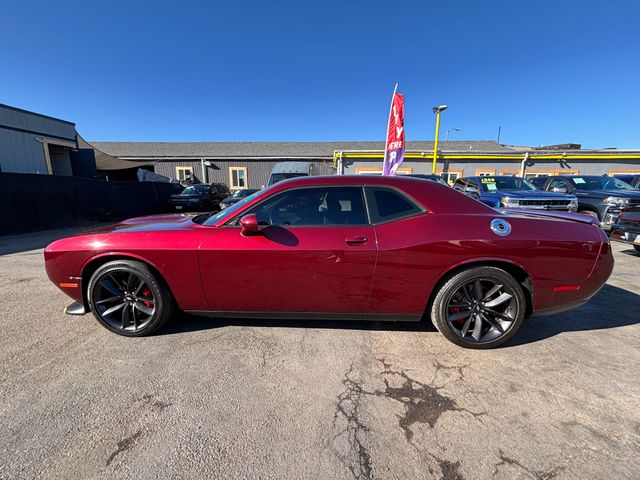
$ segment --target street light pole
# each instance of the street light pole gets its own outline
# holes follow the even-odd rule
[[[441,112],[447,109],[447,105],[442,105],[433,107],[433,111],[436,115],[436,120],[435,137],[433,153],[432,172],[434,174],[436,174],[437,166],[438,142],[439,138],[440,116]]]
[[[458,132],[461,131],[461,128],[451,128],[453,129],[448,129],[446,132],[445,141],[448,142],[449,140],[449,132],[452,131]]]

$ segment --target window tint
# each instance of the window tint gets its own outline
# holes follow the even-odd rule
[[[297,189],[281,193],[267,200],[247,213],[253,213],[257,215],[259,225],[297,226],[338,225],[364,225],[368,224],[362,189],[358,187],[319,187],[313,188]]]
[[[553,179],[549,184],[548,188],[550,189],[557,188],[564,188],[569,189],[569,187],[568,182],[567,182],[563,179]]]
[[[373,223],[378,223],[407,216],[421,212],[421,208],[397,191],[385,188],[372,188],[368,187],[367,191]]]
[[[535,186],[541,189],[543,189],[546,181],[546,176],[535,176],[537,177],[530,178],[529,181]]]

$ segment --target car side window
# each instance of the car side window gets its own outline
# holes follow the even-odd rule
[[[479,191],[479,184],[471,180],[468,180],[464,191],[467,192],[474,193]]]
[[[380,223],[413,215],[423,212],[424,210],[398,191],[392,189],[379,187],[366,187],[367,198],[371,217],[373,223]]]
[[[564,188],[568,190],[569,189],[569,185],[568,184],[564,179],[559,178],[557,179],[553,179],[549,184],[547,189],[551,190],[555,188]]]
[[[281,193],[268,199],[245,214],[256,214],[259,225],[298,226],[329,226],[352,225],[369,225],[362,188],[358,187],[314,187],[295,189]]]

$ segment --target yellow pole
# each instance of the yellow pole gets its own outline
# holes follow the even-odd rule
[[[435,139],[433,153],[432,173],[436,175],[437,167],[437,160],[438,144],[439,138],[440,116],[441,112],[439,109],[436,113],[436,118]]]

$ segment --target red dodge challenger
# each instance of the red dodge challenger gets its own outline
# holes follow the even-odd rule
[[[54,241],[45,250],[46,272],[53,283],[76,301],[65,310],[72,315],[91,311],[103,326],[118,334],[135,337],[150,334],[170,319],[175,309],[217,317],[422,321],[429,318],[448,340],[465,348],[490,348],[509,340],[527,316],[555,313],[582,305],[601,288],[613,270],[613,257],[607,237],[590,217],[557,212],[497,211],[444,185],[418,178],[355,176],[302,177],[281,182],[248,197],[217,214],[152,216],[136,218],[91,233]]]

